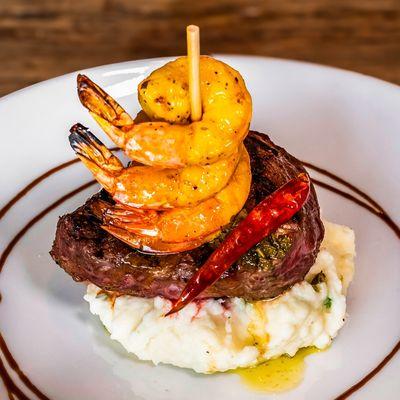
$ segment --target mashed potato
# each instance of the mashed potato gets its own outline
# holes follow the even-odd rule
[[[84,299],[90,303],[90,310],[93,314],[98,315],[113,339],[119,342],[129,352],[133,353],[142,360],[149,360],[156,364],[165,363],[192,369],[201,373],[209,373],[250,366],[284,354],[293,355],[302,347],[315,346],[322,349],[328,346],[344,323],[346,312],[346,290],[353,277],[355,248],[353,231],[347,227],[325,222],[326,234],[316,261],[305,280],[273,300],[247,302],[239,298],[225,300],[211,299],[190,304],[178,313],[165,319],[164,314],[171,308],[171,301],[159,297],[148,299],[130,296],[121,296],[113,299],[105,294],[95,285],[89,284]]]

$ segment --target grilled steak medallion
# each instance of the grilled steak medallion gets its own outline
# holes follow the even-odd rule
[[[252,208],[270,193],[304,170],[302,164],[283,149],[273,144],[266,135],[251,131],[246,139],[245,144],[251,158],[253,180],[250,194],[244,209],[215,240],[191,251],[169,255],[156,255],[144,254],[130,247],[104,231],[101,227],[100,203],[112,201],[104,190],[90,198],[86,203],[75,211],[60,218],[51,254],[54,260],[77,281],[90,281],[105,290],[142,297],[162,296],[169,299],[177,299],[182,289],[193,274],[204,262],[233,225],[246,215]],[[324,234],[315,191],[312,186],[309,198],[302,210],[290,221],[284,225],[274,234],[264,240],[244,256],[224,275],[212,286],[202,293],[200,297],[241,297],[247,300],[257,300],[275,297],[296,283],[302,281],[314,262]]]

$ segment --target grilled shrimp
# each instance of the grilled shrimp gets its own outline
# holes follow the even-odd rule
[[[190,166],[180,169],[157,169],[147,166],[135,166],[124,167],[118,158],[94,135],[86,128],[80,124],[76,124],[71,129],[69,138],[71,146],[77,155],[92,173],[96,179],[113,197],[116,202],[130,207],[152,209],[157,209],[187,206],[192,206],[214,195],[227,185],[238,164],[240,153],[238,152],[227,158],[207,166]]]
[[[192,249],[215,237],[219,232],[244,205],[250,189],[251,174],[248,154],[242,143],[248,132],[252,109],[251,98],[239,73],[227,65],[209,57],[201,57],[200,64],[201,91],[203,115],[201,121],[190,122],[190,107],[187,57],[182,57],[161,67],[140,83],[138,90],[139,101],[146,117],[136,121],[106,92],[84,75],[78,75],[78,92],[80,100],[111,139],[135,162],[125,167],[112,152],[82,125],[77,124],[71,128],[70,142],[77,155],[93,174],[96,179],[111,195],[117,204],[112,206],[106,204],[102,210],[103,220],[103,229],[131,246],[148,252],[171,253]]]
[[[140,105],[153,122],[135,123],[131,116],[110,96],[106,92],[84,75],[78,75],[78,93],[81,101],[106,133],[131,159],[147,165],[169,168],[180,168],[187,165],[206,165],[230,156],[237,152],[238,147],[248,133],[252,110],[251,97],[240,74],[234,69],[222,62],[206,56],[201,56],[200,63],[201,93],[203,114],[200,121],[190,123],[190,107],[187,58],[182,57],[168,63],[155,71],[139,84],[138,92]]]
[[[240,161],[234,173],[227,186],[214,196],[190,208],[176,208],[164,211],[129,209],[118,204],[105,210],[103,219],[104,229],[126,243],[143,251],[169,253],[184,251],[194,248],[211,239],[219,232],[221,228],[230,222],[231,218],[239,212],[245,204],[250,190],[251,176],[249,157],[247,151],[242,147]]]

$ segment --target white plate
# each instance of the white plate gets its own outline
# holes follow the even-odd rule
[[[356,276],[348,297],[349,320],[329,350],[309,357],[304,382],[294,390],[278,396],[255,393],[243,386],[236,375],[226,374],[203,376],[168,366],[155,367],[129,356],[107,336],[97,319],[91,316],[83,299],[84,287],[77,284],[52,261],[49,254],[58,216],[74,209],[96,190],[94,185],[52,210],[24,234],[7,257],[0,279],[0,317],[2,334],[15,359],[28,378],[51,399],[61,400],[88,399],[222,399],[333,399],[358,382],[378,365],[398,343],[400,335],[400,246],[394,232],[380,219],[363,208],[325,189],[317,188],[324,216],[329,220],[348,225],[355,229],[358,249]],[[330,170],[368,193],[399,223],[400,173],[400,89],[396,86],[354,73],[304,63],[252,57],[224,56],[220,57],[243,74],[254,100],[254,116],[252,128],[270,133],[273,140],[301,159]],[[4,206],[16,193],[44,172],[74,157],[67,140],[68,128],[78,120],[100,134],[99,129],[80,104],[76,94],[75,74],[70,74],[31,87],[5,97],[0,102],[1,129],[0,186],[0,207]],[[0,221],[0,250],[4,248],[29,220],[62,196],[90,179],[89,173],[78,162],[43,180],[10,208]],[[165,63],[166,59],[153,59],[99,67],[84,72],[104,87],[133,113],[138,110],[135,91],[138,82],[153,69]],[[398,399],[400,395],[400,357],[396,354],[379,373],[351,397],[355,399]],[[36,397],[10,367],[2,353],[1,358],[14,381],[31,400]],[[313,175],[338,187],[342,186],[321,175]],[[0,398],[8,398],[5,389],[0,388]]]

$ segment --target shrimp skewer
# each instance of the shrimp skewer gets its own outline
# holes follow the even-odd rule
[[[129,207],[152,209],[160,209],[193,206],[213,196],[227,185],[236,168],[240,156],[238,152],[209,166],[190,166],[179,170],[167,169],[157,169],[146,166],[131,166],[124,168],[118,158],[110,152],[104,144],[100,141],[86,128],[79,123],[71,127],[69,139],[72,147],[77,155],[92,173],[96,179],[113,197],[115,201]]]
[[[103,229],[135,248],[145,251],[161,253],[172,253],[191,249],[211,240],[244,206],[250,189],[251,179],[249,157],[242,143],[248,132],[252,109],[251,98],[239,73],[227,65],[212,58],[203,56],[199,60],[202,119],[190,122],[191,106],[188,79],[188,59],[183,57],[168,63],[154,72],[139,84],[138,91],[139,101],[148,120],[136,121],[105,91],[84,75],[78,75],[78,93],[80,100],[114,143],[137,163],[124,167],[116,156],[82,125],[78,124],[71,128],[70,142],[77,155],[114,199],[115,205],[106,204],[102,206]]]
[[[147,165],[169,168],[178,168],[189,165],[214,163],[235,153],[248,132],[252,109],[251,98],[239,73],[227,65],[210,57],[202,56],[200,60],[201,92],[203,115],[200,121],[189,123],[190,113],[190,104],[186,57],[182,57],[163,66],[139,84],[139,101],[144,111],[153,122],[135,123],[122,107],[97,85],[84,75],[78,75],[78,94],[82,103],[106,133],[131,159]]]

